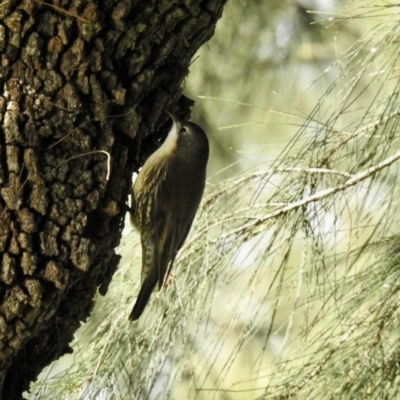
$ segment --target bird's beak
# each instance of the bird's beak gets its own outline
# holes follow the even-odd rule
[[[179,120],[175,115],[167,111],[166,111],[167,113],[173,121],[174,124],[177,125]]]

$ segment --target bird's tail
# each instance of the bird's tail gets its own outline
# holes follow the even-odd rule
[[[133,321],[139,319],[145,308],[150,298],[152,292],[157,283],[157,279],[155,280],[150,277],[144,280],[135,304],[131,313],[129,319]]]

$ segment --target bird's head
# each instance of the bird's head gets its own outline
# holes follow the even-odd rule
[[[203,154],[208,156],[209,148],[208,139],[204,131],[201,127],[194,123],[187,121],[181,120],[172,113],[167,112],[173,122],[169,133],[166,141],[172,140],[170,144],[174,143],[178,151],[185,149],[186,152],[190,150],[199,154]]]

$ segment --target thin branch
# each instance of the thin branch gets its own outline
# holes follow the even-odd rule
[[[102,150],[94,150],[96,151],[92,151],[81,154],[74,156],[71,157],[57,165],[54,169],[56,169],[73,159],[79,158],[88,155],[92,154],[101,153],[105,154],[107,157],[107,171],[106,180],[109,180],[110,172],[110,168],[111,158],[110,154],[106,151]]]
[[[268,214],[260,218],[255,222],[249,223],[225,234],[220,237],[223,239],[233,235],[241,234],[271,219],[295,210],[308,204],[314,202],[321,200],[336,193],[347,189],[368,178],[384,168],[389,166],[400,159],[400,150],[392,156],[387,158],[381,162],[353,176],[344,183],[328,189],[322,190],[312,195]]]
[[[78,20],[83,23],[87,24],[91,24],[93,22],[81,17],[76,14],[57,6],[41,1],[37,0],[33,0],[40,4],[46,5],[47,6],[59,12],[68,16],[70,16]]]
[[[321,160],[320,165],[324,165],[336,151],[337,151],[353,139],[362,136],[367,132],[375,129],[389,121],[391,119],[399,115],[400,115],[400,110],[398,110],[393,112],[387,116],[380,119],[374,121],[359,129],[352,133],[341,131],[341,134],[348,135],[347,139],[346,139],[341,142],[334,148]]]
[[[232,182],[232,186],[237,186],[247,182],[255,178],[260,177],[264,177],[269,174],[298,172],[296,173],[319,174],[326,174],[343,176],[350,179],[353,175],[347,172],[333,169],[323,168],[314,168],[286,167],[283,168],[279,168],[260,171],[250,175],[246,175],[245,177],[239,179]],[[227,188],[225,187],[220,190],[214,193],[203,202],[203,208],[208,206],[218,197],[222,194],[226,192]]]

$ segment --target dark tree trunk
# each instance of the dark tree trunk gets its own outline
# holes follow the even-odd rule
[[[0,343],[0,377],[3,400],[19,399],[45,366],[71,350],[69,344],[75,331],[91,312],[96,289],[104,295],[120,260],[113,250],[119,244],[132,173],[155,148],[165,129],[166,109],[178,111],[185,117],[189,117],[191,101],[182,96],[181,82],[187,74],[191,58],[200,46],[211,37],[226,0],[110,0],[100,1],[78,0],[2,0],[0,4]],[[99,150],[109,153],[111,160],[109,168],[106,154]]]

